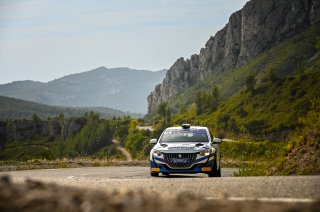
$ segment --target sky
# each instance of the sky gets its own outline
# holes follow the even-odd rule
[[[169,68],[180,57],[189,58],[193,54],[198,54],[208,39],[212,36],[227,23],[230,15],[244,6],[247,0],[89,0],[0,0],[0,84],[23,80],[32,80],[45,82],[71,74],[87,71],[103,66],[108,68],[123,67],[155,71]]]

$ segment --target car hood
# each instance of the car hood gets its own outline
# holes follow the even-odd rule
[[[177,152],[198,152],[206,149],[210,149],[212,147],[207,143],[189,143],[184,142],[180,143],[163,143],[159,144],[159,143],[153,148],[162,152],[168,152],[172,153]]]

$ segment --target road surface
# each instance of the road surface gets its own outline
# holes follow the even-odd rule
[[[0,175],[9,175],[16,182],[22,182],[28,179],[33,179],[48,183],[53,183],[61,185],[73,186],[88,189],[96,189],[104,191],[108,191],[116,189],[129,190],[141,190],[146,191],[167,197],[174,197],[180,194],[187,193],[193,194],[206,199],[214,199],[225,198],[233,200],[252,199],[269,201],[290,201],[307,202],[320,200],[320,176],[257,177],[232,177],[233,173],[238,169],[222,169],[222,178],[209,178],[206,174],[188,175],[173,175],[169,177],[161,176],[157,178],[149,176],[149,167],[87,167],[85,168],[52,169],[40,170],[31,170],[7,172],[0,173]]]

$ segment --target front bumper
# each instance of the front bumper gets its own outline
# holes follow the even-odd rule
[[[172,168],[167,164],[163,161],[160,161],[159,163],[159,159],[153,157],[151,161],[150,159],[150,171],[153,173],[206,173],[210,172],[214,164],[214,157],[215,156],[211,155],[201,159],[201,162],[197,162],[197,160],[191,167],[187,168]]]

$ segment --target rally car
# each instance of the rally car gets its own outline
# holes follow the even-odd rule
[[[212,137],[207,127],[191,126],[188,124],[184,124],[179,127],[171,127],[164,130],[159,139],[151,139],[150,143],[155,145],[150,152],[150,172],[151,176],[156,177],[161,173],[163,175],[167,175],[175,173],[179,174],[186,173],[206,173],[210,177],[221,177],[221,170],[220,163],[221,155],[219,145],[221,143],[221,139]]]

